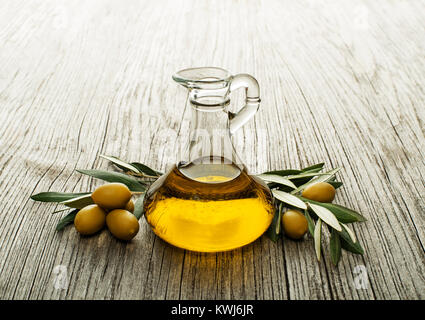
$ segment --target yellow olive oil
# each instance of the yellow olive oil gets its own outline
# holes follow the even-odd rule
[[[270,190],[262,181],[247,174],[246,169],[233,164],[218,163],[214,164],[193,164],[179,167],[175,166],[169,172],[153,183],[146,195],[144,205],[145,217],[155,233],[164,240],[178,247],[190,250],[204,252],[213,252],[230,250],[247,244],[255,240],[264,233],[271,223],[274,211]]]

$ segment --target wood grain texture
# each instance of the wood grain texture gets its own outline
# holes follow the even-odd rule
[[[269,1],[0,1],[0,298],[9,299],[397,299],[425,299],[424,151],[425,7],[423,1],[335,1]],[[171,81],[171,75],[180,68],[206,65],[220,66],[234,73],[250,73],[258,79],[262,92],[262,110],[235,137],[237,149],[251,172],[292,167],[296,168],[323,161],[330,167],[343,166],[340,177],[345,186],[338,191],[336,202],[362,212],[369,221],[353,226],[367,253],[363,257],[344,253],[338,268],[332,266],[326,249],[321,263],[317,263],[311,238],[300,243],[284,239],[275,244],[264,237],[245,247],[226,253],[204,254],[185,251],[170,246],[155,236],[142,218],[139,235],[129,244],[115,241],[106,230],[96,237],[82,238],[71,228],[58,232],[53,231],[62,214],[51,215],[57,205],[36,203],[28,199],[31,194],[44,191],[76,192],[90,190],[102,183],[76,173],[75,168],[111,168],[98,154],[107,154],[145,163],[162,171],[173,159],[173,153],[165,147],[178,143],[176,137],[163,141],[165,130],[184,136],[188,133],[188,114],[185,91]],[[69,287],[63,290],[54,288],[54,268],[59,264],[68,269]],[[369,282],[366,289],[355,289],[356,265],[366,266]]]

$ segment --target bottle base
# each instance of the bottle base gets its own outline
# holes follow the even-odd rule
[[[271,193],[267,186],[262,181],[250,176],[243,170],[233,179],[224,179],[228,176],[233,176],[232,172],[229,167],[224,167],[220,174],[204,174],[211,172],[202,167],[203,176],[197,175],[191,178],[183,174],[176,167],[155,182],[146,193],[144,205],[145,217],[155,234],[165,241],[179,248],[200,252],[217,252],[233,250],[253,242],[265,232],[271,223],[274,213],[274,208]],[[196,172],[193,169],[190,173]]]

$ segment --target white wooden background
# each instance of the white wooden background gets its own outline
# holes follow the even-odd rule
[[[202,1],[2,1],[0,10],[0,299],[228,299],[421,299],[425,298],[424,149],[425,3],[418,0]],[[316,262],[312,239],[297,243],[286,239],[275,244],[265,237],[243,248],[226,253],[202,254],[177,249],[156,238],[143,218],[138,236],[129,244],[117,242],[106,230],[97,236],[82,239],[71,226],[62,232],[54,232],[62,213],[52,215],[56,205],[37,203],[29,199],[30,194],[45,191],[85,192],[102,183],[74,172],[76,168],[112,169],[98,154],[115,155],[127,160],[143,162],[163,171],[169,161],[161,136],[164,130],[187,135],[186,94],[170,78],[179,69],[193,66],[220,66],[234,73],[250,73],[258,79],[261,87],[262,106],[255,118],[239,132],[239,152],[252,172],[303,166],[323,161],[330,167],[343,166],[340,177],[345,186],[338,191],[336,202],[362,212],[369,221],[354,227],[366,252],[363,257],[345,253],[337,269],[331,263],[326,249],[321,263]],[[58,264],[67,267],[68,289],[55,289],[55,268]],[[354,286],[355,268],[364,264],[368,277],[368,287],[359,290]]]

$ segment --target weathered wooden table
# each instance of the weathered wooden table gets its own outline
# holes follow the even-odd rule
[[[420,1],[171,1],[10,1],[0,1],[0,299],[240,299],[425,299],[424,149],[425,5]],[[330,167],[343,166],[339,176],[345,186],[337,192],[336,202],[362,212],[369,221],[353,226],[367,252],[363,257],[344,253],[338,268],[331,264],[326,249],[321,264],[316,261],[312,239],[296,242],[284,239],[274,243],[264,236],[250,245],[230,252],[211,254],[189,252],[172,247],[156,237],[142,217],[140,233],[128,244],[116,241],[106,230],[97,236],[82,239],[71,226],[62,232],[55,232],[55,225],[64,213],[52,214],[57,205],[37,203],[29,199],[30,194],[45,191],[76,192],[90,190],[103,182],[75,173],[76,168],[114,169],[99,154],[115,155],[127,160],[139,161],[163,171],[173,158],[164,146],[175,144],[172,138],[162,142],[160,133],[169,130],[184,136],[187,132],[189,110],[185,107],[186,95],[170,78],[180,68],[206,65],[221,66],[235,73],[245,72],[254,75],[261,85],[262,106],[255,118],[239,132],[239,152],[251,172],[258,173],[268,169],[295,168],[323,161]],[[55,287],[54,280],[61,272],[68,280],[67,288]],[[357,272],[367,272],[367,285],[356,286]]]

